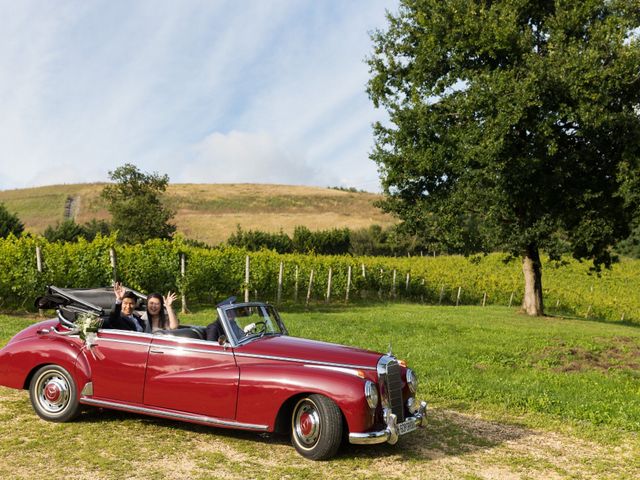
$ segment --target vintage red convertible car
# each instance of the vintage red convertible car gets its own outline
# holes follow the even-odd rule
[[[154,334],[101,328],[91,338],[78,328],[78,316],[86,320],[88,314],[107,316],[114,303],[113,289],[64,289],[51,286],[38,306],[57,309],[57,318],[35,324],[18,333],[0,352],[0,384],[12,388],[29,390],[32,405],[38,415],[47,420],[61,422],[73,420],[82,405],[115,409],[213,426],[267,432],[290,432],[293,445],[303,457],[319,460],[334,456],[343,438],[354,444],[396,443],[400,436],[415,429],[425,421],[426,403],[416,400],[417,379],[412,370],[392,355],[289,336],[280,316],[273,306],[260,302],[219,305],[217,313],[226,334],[219,343],[206,339],[204,326],[187,326]],[[141,307],[146,296],[138,294]]]

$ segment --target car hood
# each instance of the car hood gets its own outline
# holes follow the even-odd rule
[[[278,359],[306,362],[314,364],[326,364],[364,368],[375,368],[382,354],[368,350],[336,344],[288,336],[267,336],[236,348],[236,353],[240,355],[244,354],[271,357]]]

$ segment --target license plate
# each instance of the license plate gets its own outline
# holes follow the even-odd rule
[[[399,435],[403,435],[417,429],[417,427],[416,422],[412,421],[404,421],[406,422],[399,423],[397,426]]]

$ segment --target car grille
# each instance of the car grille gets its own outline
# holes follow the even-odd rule
[[[397,422],[399,423],[405,421],[404,408],[402,394],[402,390],[401,369],[397,361],[392,360],[387,363],[385,382],[386,380],[386,391],[388,395],[389,404],[392,411],[397,417]]]

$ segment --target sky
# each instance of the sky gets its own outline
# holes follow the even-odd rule
[[[375,110],[365,91],[370,74],[365,60],[372,52],[371,31],[386,27],[385,9],[395,14],[399,0],[149,0],[126,1],[0,0],[0,190],[52,184],[109,181],[109,171],[129,162],[145,172],[168,173],[171,183],[269,183],[320,186],[341,186],[379,192],[377,165],[368,158],[373,146],[372,122],[386,118],[383,110]]]

